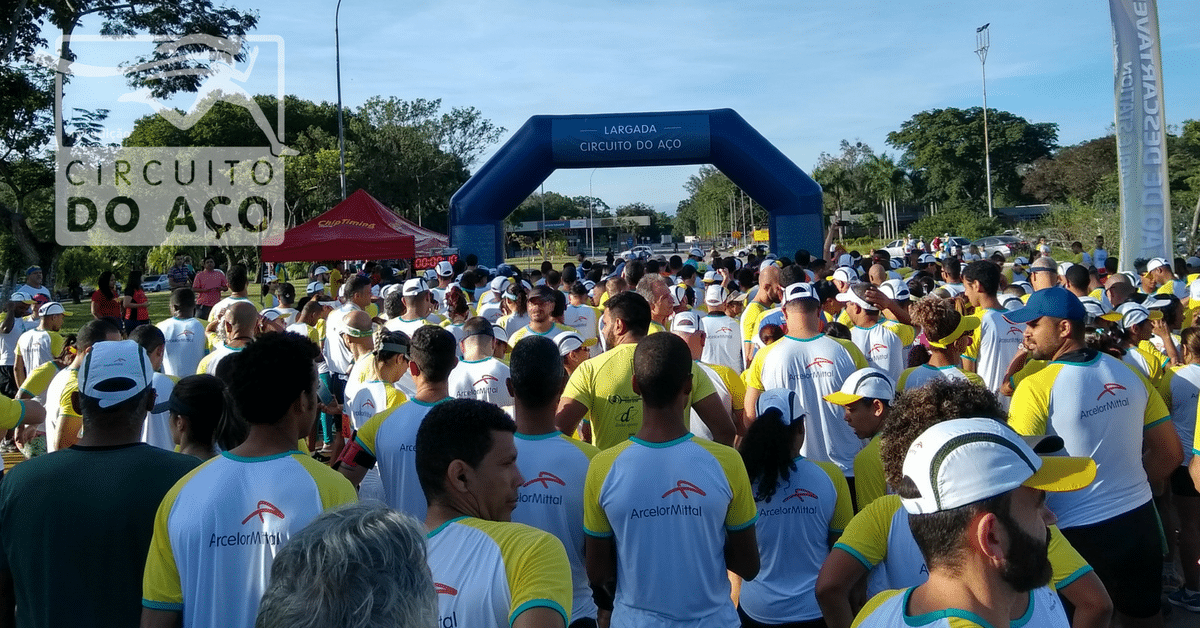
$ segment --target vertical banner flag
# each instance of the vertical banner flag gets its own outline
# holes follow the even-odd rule
[[[1116,111],[1116,134],[1119,166],[1121,226],[1120,239],[1120,270],[1133,270],[1136,258],[1173,257],[1173,244],[1167,172],[1166,132],[1156,0],[1109,0],[1113,27],[1114,53],[1114,80]]]

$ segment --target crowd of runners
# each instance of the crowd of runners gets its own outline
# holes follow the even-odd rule
[[[302,290],[269,274],[253,285],[246,267],[191,269],[180,257],[169,272],[171,319],[153,322],[136,286],[118,298],[110,280],[77,333],[62,334],[64,314],[32,267],[9,300],[0,335],[0,420],[26,458],[0,480],[0,626],[495,627],[794,626],[806,628],[869,626],[1148,628],[1163,625],[1165,613],[1200,613],[1200,445],[1195,428],[1200,381],[1200,258],[1148,260],[1138,273],[1121,273],[1101,242],[1063,262],[1039,246],[1033,259],[927,247],[910,236],[901,259],[882,250],[722,256],[717,251],[485,268],[471,254],[420,273],[387,262],[314,265]]]

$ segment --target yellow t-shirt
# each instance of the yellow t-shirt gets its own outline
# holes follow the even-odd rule
[[[19,389],[18,394],[24,394],[31,398],[37,398],[44,394],[47,390],[51,381],[61,368],[53,361],[49,361],[39,366],[29,373]]]
[[[584,361],[571,376],[563,393],[563,398],[578,401],[589,410],[593,435],[593,444],[603,450],[623,442],[638,432],[642,422],[641,396],[634,392],[632,386],[633,355],[636,348],[636,343],[626,343],[610,349],[599,356]],[[692,404],[716,392],[710,380],[694,363],[691,370],[693,374],[691,400]]]
[[[855,501],[859,511],[875,500],[887,494],[880,449],[880,438],[877,434],[854,458]]]

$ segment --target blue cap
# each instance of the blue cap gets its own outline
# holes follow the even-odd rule
[[[1068,290],[1060,286],[1035,291],[1029,298],[1024,307],[1004,314],[1005,319],[1013,323],[1024,324],[1044,316],[1081,321],[1086,319],[1086,310],[1079,298]]]

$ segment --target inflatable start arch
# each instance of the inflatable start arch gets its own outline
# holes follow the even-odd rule
[[[770,250],[789,256],[800,247],[819,255],[823,244],[822,188],[730,108],[704,111],[553,116],[535,116],[529,119],[489,161],[453,195],[450,205],[450,244],[464,253],[474,252],[482,263],[493,267],[504,261],[504,219],[556,169],[707,164],[715,166],[769,212]]]

